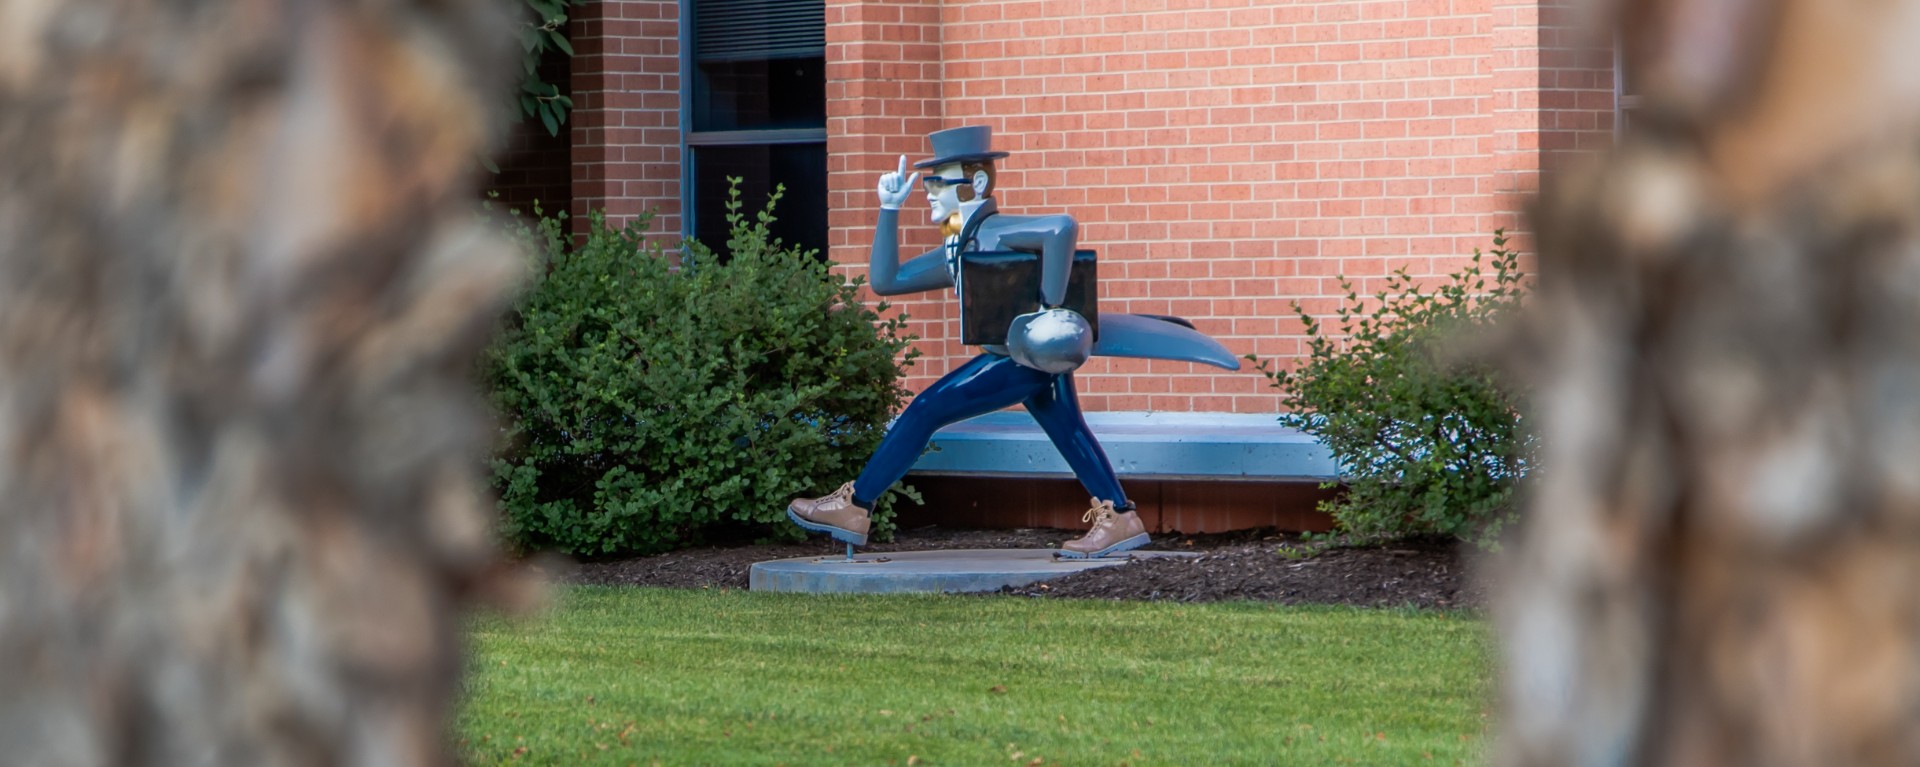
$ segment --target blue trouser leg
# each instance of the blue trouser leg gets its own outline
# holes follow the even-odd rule
[[[1025,401],[1037,393],[1047,391],[1053,375],[1023,367],[1004,356],[984,353],[943,377],[916,397],[895,422],[855,483],[853,496],[855,503],[870,509],[874,500],[905,475],[922,453],[936,430],[946,425]]]
[[[1025,401],[1025,406],[1049,437],[1085,488],[1095,499],[1112,500],[1117,508],[1126,510],[1130,505],[1105,453],[1084,420],[1070,374],[1055,376],[1051,386],[1035,393]]]

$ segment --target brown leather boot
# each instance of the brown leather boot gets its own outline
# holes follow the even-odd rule
[[[1082,522],[1092,522],[1092,527],[1084,537],[1063,542],[1057,556],[1069,558],[1093,558],[1109,556],[1140,547],[1148,543],[1150,538],[1135,511],[1131,509],[1121,513],[1115,509],[1113,502],[1091,498],[1092,506],[1082,517]]]
[[[789,504],[788,515],[795,523],[807,530],[827,533],[833,538],[859,547],[867,542],[870,525],[869,510],[853,503],[853,482],[848,482],[829,495],[811,499],[798,499]]]

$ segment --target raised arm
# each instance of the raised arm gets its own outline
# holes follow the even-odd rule
[[[906,178],[907,158],[901,155],[898,171],[883,175],[878,182],[880,209],[870,256],[869,284],[875,293],[881,295],[897,295],[952,286],[952,278],[945,268],[943,249],[936,248],[914,258],[903,265],[899,259],[898,238],[900,207],[918,180],[919,172]]]
[[[998,232],[1000,244],[1014,249],[1040,252],[1042,261],[1041,294],[1044,307],[1056,307],[1064,303],[1074,254],[1077,244],[1077,222],[1071,217],[1064,214],[1029,218]]]

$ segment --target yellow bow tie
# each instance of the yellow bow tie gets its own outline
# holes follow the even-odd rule
[[[955,212],[940,224],[940,231],[943,237],[955,237],[961,233],[963,221],[963,217],[961,213]]]

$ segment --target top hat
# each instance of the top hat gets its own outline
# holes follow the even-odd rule
[[[950,163],[999,159],[1010,155],[1005,151],[990,151],[991,130],[989,126],[967,126],[937,131],[929,135],[934,158],[913,164],[915,168],[928,168]]]

